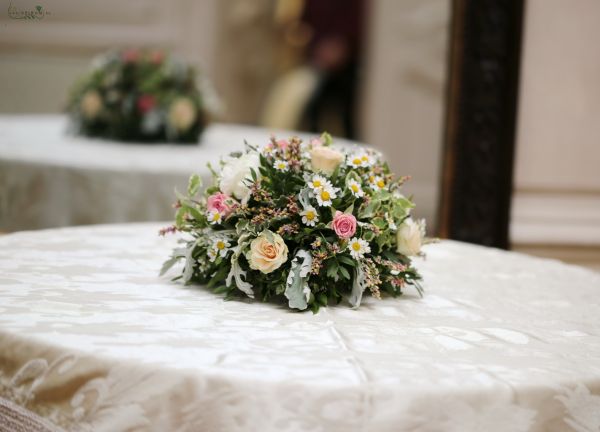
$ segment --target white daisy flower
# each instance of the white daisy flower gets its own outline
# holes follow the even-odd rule
[[[374,161],[372,157],[369,154],[365,153],[360,156],[362,162],[361,166],[364,167],[368,167],[373,165]]]
[[[370,247],[367,241],[361,238],[354,237],[350,241],[348,245],[349,250],[352,257],[357,260],[363,258],[365,254],[371,252]]]
[[[381,190],[385,189],[386,185],[385,180],[380,176],[371,176],[370,178],[369,176],[369,181],[372,187],[377,190]],[[373,177],[372,181],[371,177]]]
[[[318,214],[315,208],[313,207],[309,207],[303,210],[300,214],[302,217],[302,221],[305,225],[310,226],[315,226],[316,224],[319,220]]]
[[[273,167],[277,170],[283,172],[287,171],[288,169],[288,162],[283,160],[278,159],[274,161]]]
[[[364,192],[362,189],[361,185],[355,180],[350,180],[347,185],[349,189],[353,196],[358,197],[362,197],[364,196]]]
[[[209,259],[210,262],[214,262],[216,259],[218,255],[218,252],[211,248],[207,250],[207,255]]]
[[[230,249],[230,244],[228,240],[224,238],[218,238],[213,241],[211,248],[209,250],[209,256],[212,263],[216,258],[218,256],[225,257]],[[210,253],[211,250],[214,253]]]
[[[324,177],[319,175],[316,175],[312,177],[312,179],[308,182],[308,186],[315,192],[319,191],[323,188],[330,187],[332,186],[330,182]]]
[[[217,210],[213,210],[208,212],[206,216],[208,221],[211,225],[218,224],[222,222],[222,215]]]
[[[356,168],[362,167],[364,163],[362,158],[363,154],[353,154],[348,157],[347,161],[347,165],[351,167]]]
[[[330,186],[327,186],[315,192],[315,194],[318,204],[323,207],[328,207],[332,205],[332,200],[336,198],[338,189]]]

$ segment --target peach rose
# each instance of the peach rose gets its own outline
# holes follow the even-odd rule
[[[332,227],[335,232],[340,238],[345,239],[349,239],[355,234],[357,222],[355,217],[351,214],[343,213],[337,210],[332,222]]]
[[[185,132],[193,125],[197,118],[197,111],[195,105],[190,99],[183,97],[178,97],[170,106],[168,116],[169,124],[180,132]]]
[[[327,175],[331,175],[344,159],[344,155],[341,153],[329,147],[321,146],[312,148],[310,152],[311,158],[311,163],[313,171],[317,171],[325,173]]]
[[[102,100],[100,94],[96,91],[91,90],[86,92],[81,100],[80,106],[84,116],[88,119],[94,119],[99,113],[103,106]]]
[[[262,233],[251,242],[248,259],[251,269],[257,270],[266,274],[270,273],[278,268],[287,261],[288,253],[288,248],[281,236],[270,231]]]

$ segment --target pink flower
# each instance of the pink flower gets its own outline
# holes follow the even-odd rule
[[[337,210],[332,222],[332,227],[335,232],[340,238],[345,239],[349,239],[355,234],[356,230],[356,226],[357,222],[355,217],[351,214],[343,213]]]
[[[237,204],[234,199],[224,193],[218,192],[208,197],[207,202],[207,211],[217,211],[224,217],[228,216],[233,210]]]
[[[136,49],[127,49],[122,52],[121,57],[123,62],[128,63],[132,63],[136,62],[139,58],[139,51]]]
[[[323,144],[320,138],[314,138],[310,140],[310,145],[313,147],[318,147],[323,145]]]
[[[149,56],[149,61],[153,64],[158,65],[162,63],[164,59],[164,53],[161,51],[156,50],[158,51],[152,51]]]
[[[289,145],[289,142],[286,140],[278,140],[277,142],[277,146],[282,150],[286,150]]]
[[[146,113],[151,110],[156,106],[156,100],[154,96],[150,95],[143,95],[138,98],[137,103],[137,107],[140,112],[145,113]]]

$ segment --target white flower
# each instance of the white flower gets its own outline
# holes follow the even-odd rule
[[[349,156],[347,161],[347,165],[354,168],[367,167],[371,166],[373,162],[371,157],[365,153],[356,153]]]
[[[332,205],[332,200],[336,198],[338,189],[330,186],[327,186],[315,192],[315,194],[318,204],[323,207],[328,207]]]
[[[284,172],[288,170],[288,163],[287,161],[276,159],[273,165],[273,167],[277,170],[283,172]]]
[[[230,244],[228,240],[224,238],[216,238],[213,242],[208,252],[209,257],[211,262],[214,262],[217,256],[225,257],[230,249]]]
[[[197,111],[195,105],[189,98],[183,97],[178,97],[170,104],[168,115],[168,121],[170,126],[180,132],[185,132],[193,125],[197,117]]]
[[[397,252],[407,256],[412,256],[419,255],[425,234],[425,220],[420,220],[415,222],[412,218],[406,218],[399,227],[397,233]]]
[[[380,176],[369,176],[369,181],[372,187],[377,190],[381,190],[385,189],[386,185],[385,180]]]
[[[222,215],[217,210],[213,210],[208,212],[207,213],[207,218],[208,222],[212,225],[218,224],[222,222]]]
[[[313,207],[309,207],[299,214],[302,216],[302,221],[305,225],[310,226],[315,226],[315,225],[319,220],[318,214],[315,208]]]
[[[350,180],[347,185],[349,189],[353,196],[358,197],[362,197],[364,196],[364,192],[362,189],[361,185],[355,180]]]
[[[312,179],[308,182],[308,186],[315,192],[319,192],[322,188],[327,187],[332,187],[331,183],[324,177],[319,175],[316,175],[312,177]]]
[[[366,253],[370,253],[371,251],[370,247],[367,241],[361,238],[354,237],[350,241],[348,245],[349,250],[352,257],[357,260],[363,257]]]
[[[311,164],[313,171],[322,172],[327,175],[331,175],[344,159],[344,154],[337,151],[329,147],[320,146],[318,147],[313,147],[310,152],[311,158]]]
[[[255,152],[249,152],[238,158],[231,158],[223,167],[221,173],[221,177],[219,185],[221,192],[234,197],[245,202],[249,196],[250,190],[248,185],[251,181],[251,169],[258,170],[260,163],[259,155]]]

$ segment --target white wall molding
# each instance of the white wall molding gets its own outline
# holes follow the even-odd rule
[[[510,234],[512,245],[518,245],[523,244],[600,246],[600,190],[596,193],[592,192],[579,193],[544,191],[522,191],[516,190],[513,198]]]

